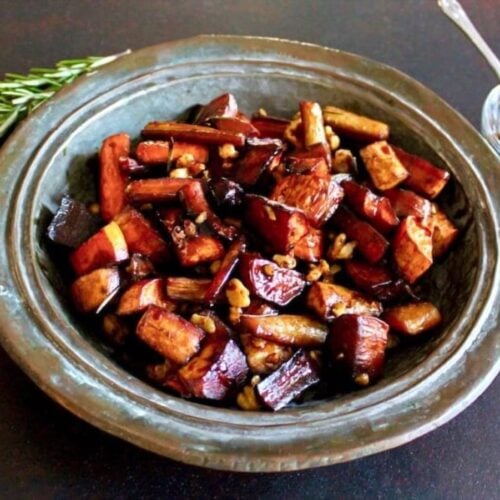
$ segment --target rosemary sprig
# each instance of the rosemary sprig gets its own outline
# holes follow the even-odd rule
[[[129,52],[129,51],[109,56],[92,56],[81,59],[65,60],[58,62],[54,68],[34,68],[26,75],[8,72],[0,83],[0,139],[4,136],[11,128],[53,95],[64,86],[72,82],[80,75],[87,74]]]

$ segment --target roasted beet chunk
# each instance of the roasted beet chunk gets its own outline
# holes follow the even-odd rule
[[[268,140],[264,141],[257,139],[253,139],[249,144],[248,148],[242,158],[238,160],[234,168],[233,180],[245,187],[250,187],[255,185],[258,181],[262,173],[273,165],[278,163],[284,148],[283,144],[279,140],[270,141]]]
[[[273,251],[283,254],[288,253],[295,245],[308,231],[308,225],[306,217],[303,212],[273,201],[258,195],[248,195],[246,198],[246,206],[245,217],[247,221],[264,240],[272,247]]]
[[[98,223],[97,218],[90,214],[85,205],[65,195],[61,201],[61,203],[47,230],[47,235],[49,239],[59,244],[74,248],[90,237],[98,228]]]
[[[271,199],[302,210],[314,226],[320,226],[329,219],[335,211],[342,200],[344,193],[342,187],[334,181],[333,177],[329,176],[305,175],[291,175],[282,179],[276,186],[271,195]]]
[[[281,306],[287,305],[292,300],[300,294],[304,288],[305,282],[303,275],[293,270],[282,268],[270,261],[262,258],[258,255],[254,254],[244,254],[240,262],[239,270],[243,282],[252,294],[270,302],[273,302]]]
[[[336,319],[330,326],[330,333],[327,341],[333,362],[345,368],[352,379],[356,384],[363,386],[368,385],[381,376],[383,368],[389,327],[386,323],[375,317],[364,315],[346,314]]]
[[[308,388],[319,381],[319,376],[316,364],[311,358],[309,354],[300,349],[295,355],[278,369],[257,385],[256,391],[262,402],[269,408],[275,411],[280,409],[299,396]]]
[[[385,254],[388,247],[389,243],[375,228],[366,222],[359,219],[342,205],[335,213],[332,219],[333,224],[346,234],[348,238],[357,242],[357,249],[363,256],[367,260],[373,264],[381,260]]]
[[[227,118],[233,118],[237,116],[238,112],[238,106],[235,97],[229,93],[225,93],[215,98],[207,104],[203,105],[200,109],[196,118],[195,123],[202,124],[209,121],[214,118],[218,118],[222,117]]]
[[[257,129],[262,137],[267,137],[272,138],[283,139],[283,135],[285,130],[289,124],[289,120],[274,117],[266,116],[254,116],[251,121],[252,125]]]
[[[237,208],[242,205],[244,197],[244,192],[240,185],[235,182],[225,178],[220,178],[210,182],[209,187],[210,193],[217,207],[223,210],[229,211]]]
[[[248,373],[248,368],[245,357],[237,345],[233,340],[217,337],[209,340],[198,355],[191,359],[189,363],[179,370],[178,374],[181,381],[195,397],[216,400],[223,400],[237,387],[245,381]]]

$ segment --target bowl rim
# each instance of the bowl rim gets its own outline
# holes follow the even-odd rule
[[[139,74],[156,67],[155,54],[181,54],[211,47],[215,49],[241,47],[252,43],[268,57],[273,51],[288,54],[297,60],[314,53],[318,66],[328,66],[333,55],[345,57],[370,70],[391,74],[436,102],[444,112],[463,127],[462,131],[473,146],[476,154],[493,166],[496,159],[484,141],[468,123],[433,93],[407,76],[392,68],[355,55],[314,45],[269,38],[204,35],[142,49],[101,68],[96,75],[76,82],[56,96],[49,106],[43,106],[16,130],[6,143],[0,154],[1,169],[7,173],[3,188],[7,188],[15,198],[15,215],[10,221],[0,218],[0,223],[6,244],[0,254],[0,262],[14,263],[15,269],[10,273],[8,268],[1,273],[0,307],[11,312],[13,321],[0,327],[0,341],[12,357],[44,391],[74,413],[101,428],[146,448],[189,463],[230,470],[292,470],[344,461],[393,447],[408,441],[444,423],[471,403],[492,381],[500,369],[499,356],[482,365],[482,378],[461,391],[459,403],[442,408],[424,423],[420,422],[409,425],[405,432],[353,446],[351,450],[339,452],[335,447],[319,450],[314,454],[297,452],[291,455],[285,447],[275,455],[264,456],[244,456],[227,448],[205,450],[201,447],[189,449],[171,435],[166,435],[172,442],[161,445],[143,437],[145,431],[151,424],[143,414],[140,400],[121,399],[119,384],[113,387],[114,393],[106,398],[97,399],[88,394],[78,393],[79,397],[88,396],[95,406],[83,408],[75,393],[61,387],[62,381],[77,384],[101,384],[108,373],[97,371],[89,373],[84,359],[77,350],[72,352],[71,345],[47,341],[46,330],[54,325],[65,330],[59,318],[50,314],[46,319],[36,311],[38,304],[30,301],[30,289],[19,290],[19,283],[32,281],[23,266],[16,265],[15,250],[28,240],[19,237],[21,206],[26,200],[22,198],[22,188],[30,181],[29,174],[22,178],[13,171],[20,160],[13,159],[13,152],[27,146],[26,138],[48,114],[60,112],[62,123],[66,118],[65,112],[73,113],[71,101],[74,94],[86,92],[105,78],[109,87],[100,97],[115,90],[113,79],[126,85],[130,78],[126,75],[131,63],[139,61]],[[486,338],[498,353],[499,343],[490,340],[498,322],[498,306],[489,308],[498,294],[499,270],[496,262],[491,265],[490,290],[482,290],[483,308],[475,322],[479,326],[487,324],[486,329],[477,328],[477,332],[456,352],[449,353],[449,364],[453,365],[467,352],[468,357],[486,345]],[[170,397],[173,403],[169,408],[176,423],[179,434],[193,432],[193,420],[200,418],[196,414],[204,406]],[[498,199],[488,195],[482,173],[471,164],[486,194],[487,215],[491,217],[490,227],[495,228],[495,233],[489,236],[495,244],[494,257],[498,256]],[[263,422],[273,427],[293,427],[293,421],[300,420],[302,425],[307,419],[303,413],[314,414],[308,408],[265,417]],[[50,133],[45,136],[39,134],[37,143],[26,157],[26,163],[30,166],[40,153],[39,149],[52,137]],[[35,348],[44,348],[47,359],[35,362],[27,356]],[[100,413],[116,412],[116,408],[128,411],[127,418],[114,415],[114,421],[105,421]],[[250,424],[248,416],[236,418],[231,429],[233,433]],[[315,432],[321,432],[319,420],[331,420],[331,414],[321,409],[313,419],[318,424]],[[228,410],[207,411],[210,416],[221,413],[221,420],[226,419]],[[138,419],[140,414],[144,420],[133,428],[124,425]],[[92,107],[91,99],[79,104],[77,111],[84,110],[86,104]],[[56,367],[50,374],[44,373],[42,366],[46,368],[48,363]],[[21,318],[27,324],[15,325],[11,324]],[[459,154],[466,154],[462,144]],[[107,380],[120,384],[117,378]],[[123,404],[131,405],[125,410]]]

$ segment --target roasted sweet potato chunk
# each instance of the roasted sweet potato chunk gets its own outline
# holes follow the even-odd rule
[[[247,254],[242,255],[240,262],[239,272],[244,285],[249,289],[252,294],[265,300],[282,306],[286,305],[299,295],[301,294],[305,286],[305,280],[303,275],[293,270],[280,267],[273,262],[262,258],[257,254]]]
[[[306,234],[296,244],[293,250],[294,256],[307,262],[316,262],[320,260],[324,252],[325,242],[325,235],[322,230],[313,228],[311,227]]]
[[[178,371],[179,378],[195,397],[216,400],[224,400],[237,387],[245,381],[248,373],[248,367],[245,357],[234,340],[230,339],[210,338],[199,354]]]
[[[248,195],[246,198],[246,206],[245,217],[247,221],[255,230],[271,247],[276,252],[283,254],[288,253],[295,245],[308,231],[307,219],[304,213],[301,211],[258,195]]]
[[[408,283],[412,284],[423,274],[427,271],[432,264],[433,260],[432,251],[432,233],[430,229],[418,219],[412,216],[407,216],[400,225],[395,236],[393,243],[393,257],[400,274]]]
[[[252,373],[262,375],[267,374],[277,369],[293,355],[293,348],[260,338],[248,333],[244,333],[240,337],[244,352],[246,356],[248,364]]]
[[[165,164],[169,162],[171,153],[171,146],[169,142],[163,141],[143,141],[138,144],[136,150],[136,156],[139,162],[146,165],[150,165]]]
[[[304,146],[309,147],[318,144],[323,144],[327,145],[327,142],[324,127],[322,111],[320,106],[318,103],[309,101],[302,101],[300,104],[300,112],[304,133]]]
[[[149,305],[155,305],[171,311],[175,310],[175,303],[166,299],[164,279],[158,279],[141,280],[131,285],[121,296],[116,311],[118,315],[125,315],[136,314],[144,311]]]
[[[100,163],[99,174],[99,201],[101,217],[107,222],[111,221],[114,217],[124,209],[127,203],[127,198],[125,195],[125,190],[127,183],[127,177],[120,167],[119,162],[121,157],[128,157],[130,149],[130,137],[126,134],[116,134],[105,139],[101,147],[99,158]]]
[[[434,328],[440,324],[442,320],[440,312],[431,302],[416,302],[389,308],[385,311],[383,317],[384,321],[388,323],[391,328],[402,334],[411,336],[420,334]]]
[[[421,219],[423,223],[429,225],[431,222],[432,204],[428,200],[418,195],[411,191],[403,189],[396,188],[386,191],[384,194],[390,201],[396,213],[400,217],[413,216]]]
[[[236,163],[233,170],[232,179],[243,187],[250,187],[256,184],[266,169],[270,169],[274,164],[279,163],[279,160],[284,150],[284,146],[282,142],[278,140],[265,140],[253,139],[249,144],[245,153]]]
[[[199,303],[204,303],[207,292],[211,284],[211,279],[180,277],[168,277],[166,283],[167,297],[175,301],[181,301]]]
[[[77,279],[71,286],[70,292],[72,300],[75,306],[80,312],[85,313],[96,312],[101,306],[120,286],[120,275],[118,269],[114,268],[102,268],[96,270]]]
[[[271,199],[302,210],[314,226],[318,227],[326,222],[336,210],[343,198],[344,192],[341,186],[330,176],[304,175],[291,175],[282,179],[275,187],[271,195]]]
[[[256,386],[256,392],[263,403],[269,408],[275,411],[280,409],[299,396],[308,388],[319,381],[319,375],[317,366],[308,353],[302,350],[298,350],[295,355],[274,372]]]
[[[417,192],[432,199],[436,197],[443,189],[450,178],[450,174],[446,171],[433,165],[426,160],[418,156],[410,154],[402,149],[392,146],[398,158],[410,175],[404,180],[404,185]]]
[[[381,303],[366,296],[358,292],[339,285],[321,282],[314,282],[308,291],[306,298],[308,307],[324,320],[331,320],[336,317],[346,314],[364,314],[379,315],[382,311],[382,307]]]
[[[127,208],[113,219],[120,228],[126,241],[129,252],[134,253],[138,253],[148,257],[154,263],[162,262],[168,259],[169,253],[167,243],[149,221],[139,212],[131,208]]]
[[[120,227],[114,222],[110,222],[78,247],[71,253],[69,259],[74,272],[78,275],[86,274],[98,268],[128,260],[129,256],[127,245]]]
[[[176,200],[179,191],[186,185],[200,181],[187,178],[154,178],[152,179],[141,179],[130,182],[126,189],[126,193],[129,201],[139,204],[150,203],[162,203]]]
[[[357,242],[357,250],[361,253],[363,257],[371,263],[377,263],[383,258],[389,245],[389,243],[375,228],[368,223],[359,219],[344,206],[340,206],[334,214],[332,218],[333,224],[346,234],[349,239]]]
[[[389,135],[389,126],[385,123],[332,106],[325,106],[323,110],[324,121],[326,125],[330,125],[335,132],[339,134],[359,141],[370,142],[387,139]]]
[[[141,318],[137,326],[136,331],[137,336],[151,348],[169,360],[180,365],[187,363],[192,356],[199,350],[201,341],[205,335],[203,331],[191,323],[180,316],[155,305],[150,305]]]
[[[363,161],[373,183],[377,189],[384,191],[392,188],[398,185],[408,177],[408,172],[401,163],[393,150],[386,141],[380,141],[371,144],[360,150],[360,154]]]
[[[321,346],[325,341],[327,333],[327,329],[326,325],[303,315],[282,314],[273,316],[260,316],[242,315],[240,325],[241,331],[250,333],[257,337],[281,344],[286,345],[304,347]]]
[[[361,185],[350,179],[341,182],[347,204],[362,217],[368,220],[378,230],[385,234],[395,228],[400,223],[397,215],[390,202],[386,197],[377,195],[365,186]]]
[[[222,244],[216,237],[208,235],[202,235],[198,234],[192,235],[187,234],[187,229],[184,229],[180,226],[175,226],[171,233],[172,241],[180,264],[184,267],[192,267],[200,264],[212,262],[221,258],[224,256],[224,248]]]
[[[433,232],[432,237],[433,258],[438,258],[444,255],[449,249],[457,238],[459,232],[458,230],[444,212],[440,210],[436,205],[432,217]]]
[[[216,145],[231,144],[238,146],[243,146],[245,142],[245,138],[244,134],[218,130],[210,127],[174,122],[149,122],[142,131],[143,138],[152,139],[164,139],[171,138],[177,141],[194,142],[198,142],[202,144],[212,144]]]
[[[363,386],[368,385],[381,376],[383,369],[389,326],[383,321],[372,316],[351,314],[346,314],[336,319],[331,325],[328,340],[328,345],[333,362],[347,369],[349,375],[356,384]]]

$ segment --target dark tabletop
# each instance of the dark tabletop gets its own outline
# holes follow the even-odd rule
[[[0,498],[142,498],[157,497],[180,498],[192,497],[241,498],[394,498],[500,498],[500,383],[499,379],[469,408],[445,426],[405,446],[350,463],[302,472],[264,475],[227,473],[187,466],[151,454],[103,433],[74,417],[44,395],[0,349]],[[103,55],[202,33],[224,33],[274,36],[316,43],[357,53],[392,65],[424,83],[452,105],[475,126],[479,127],[481,105],[490,88],[497,83],[492,72],[469,41],[439,10],[434,0],[245,0],[231,1],[209,0],[22,0],[0,0],[0,76],[9,71],[23,72],[34,66],[51,65],[58,60],[94,54]],[[500,53],[500,0],[462,0],[464,7],[496,53]]]

